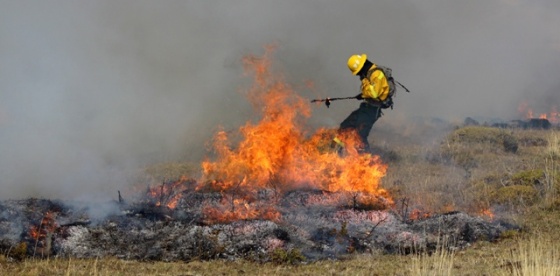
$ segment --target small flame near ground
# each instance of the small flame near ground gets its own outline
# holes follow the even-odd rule
[[[184,192],[189,190],[189,185],[190,185],[197,181],[192,179],[185,176],[182,176],[181,178],[175,181],[164,181],[161,185],[157,186],[149,186],[146,191],[146,194],[150,200],[152,204],[158,207],[164,206],[170,209],[175,209]]]
[[[493,220],[495,216],[493,212],[491,211],[493,210],[487,209],[483,209],[482,211],[481,209],[480,216],[486,218],[487,218],[491,220]]]
[[[32,251],[33,256],[39,255],[40,256],[49,256],[52,252],[52,239],[53,235],[58,228],[58,224],[56,222],[56,218],[57,212],[48,211],[43,214],[43,216],[40,221],[35,225],[31,225],[27,234],[29,245],[26,247]]]
[[[332,192],[350,192],[359,193],[367,200],[378,197],[391,201],[387,191],[379,187],[381,180],[385,175],[388,166],[383,164],[378,156],[362,155],[356,151],[359,141],[356,133],[338,133],[334,130],[320,129],[312,134],[305,130],[304,123],[311,113],[311,107],[307,100],[298,95],[279,73],[272,71],[271,57],[274,50],[274,46],[268,46],[263,56],[248,56],[243,59],[246,72],[254,78],[253,86],[247,91],[247,96],[253,107],[260,116],[260,120],[255,123],[249,121],[236,132],[219,131],[215,134],[211,147],[214,156],[202,163],[203,176],[198,189],[209,189],[230,195],[230,201],[223,204],[230,207],[229,211],[207,208],[206,213],[213,217],[223,214],[225,220],[257,218],[263,216],[271,216],[276,218],[280,215],[269,208],[254,210],[252,204],[254,195],[263,190],[270,189],[280,193],[303,188],[315,189]],[[336,134],[345,142],[345,150],[343,156],[330,148],[332,140]]]
[[[244,220],[261,219],[275,221],[279,221],[281,216],[279,211],[278,211],[271,205],[255,205],[244,199],[233,199],[230,205],[225,204],[208,206],[203,207],[204,223],[208,224],[223,223],[228,223],[240,220]]]
[[[53,233],[56,229],[57,225],[55,221],[55,213],[53,212],[47,211],[43,216],[38,225],[34,225],[30,226],[29,233],[28,233],[30,238],[34,240],[44,240],[47,236],[49,233]]]
[[[431,217],[433,214],[430,212],[418,209],[412,209],[410,213],[408,219],[413,221],[415,220],[419,220]]]
[[[558,106],[552,105],[547,113],[540,113],[534,112],[532,108],[530,108],[528,103],[526,101],[522,101],[519,105],[518,108],[518,112],[522,114],[525,118],[526,119],[535,119],[537,118],[542,119],[546,119],[551,123],[555,124],[559,124],[560,122],[560,114],[558,111],[557,107]]]

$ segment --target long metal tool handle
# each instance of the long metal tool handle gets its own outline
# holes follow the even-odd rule
[[[314,102],[325,102],[325,104],[327,107],[328,109],[330,106],[330,102],[334,100],[338,100],[353,99],[357,99],[356,96],[352,96],[354,97],[346,97],[332,98],[328,98],[328,97],[324,99],[315,99],[311,100],[312,104]]]

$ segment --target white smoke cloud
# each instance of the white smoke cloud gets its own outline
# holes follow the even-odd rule
[[[396,77],[414,92],[397,96],[396,110],[388,111],[382,121],[417,116],[456,118],[477,115],[506,117],[515,115],[517,102],[524,98],[557,100],[560,38],[558,31],[560,5],[555,1],[510,1],[500,0],[459,2],[439,1],[271,1],[253,0],[231,1],[18,1],[0,0],[0,178],[1,198],[37,196],[66,198],[70,197],[113,196],[126,182],[127,172],[146,162],[183,159],[198,160],[203,154],[204,143],[218,124],[233,128],[250,118],[252,111],[239,92],[247,80],[242,78],[241,57],[249,53],[262,53],[263,44],[277,43],[277,65],[296,86],[307,80],[315,82],[315,90],[302,89],[301,94],[308,98],[346,96],[358,94],[358,80],[345,68],[348,55],[365,52],[375,62],[392,67]],[[329,109],[317,106],[310,123],[333,128],[357,106],[357,102],[337,102]]]

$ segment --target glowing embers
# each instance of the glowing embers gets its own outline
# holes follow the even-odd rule
[[[490,219],[488,220],[493,220],[495,216],[491,209],[484,209],[479,212],[479,216],[485,218]]]
[[[58,228],[57,224],[55,220],[56,216],[56,213],[51,211],[46,211],[43,216],[38,223],[30,226],[28,234],[29,244],[28,249],[32,254],[34,256],[38,255],[41,256],[49,256],[52,252],[52,247],[53,235]]]
[[[48,211],[44,214],[44,215],[42,219],[40,221],[38,225],[33,225],[31,226],[29,231],[29,235],[32,239],[36,240],[40,239],[44,239],[49,233],[53,233],[57,227],[54,219],[55,213]]]
[[[146,191],[146,197],[147,201],[157,207],[164,206],[170,209],[174,209],[183,195],[183,193],[193,189],[193,185],[197,182],[195,180],[184,177],[182,177],[178,180],[174,181],[164,181],[161,185],[157,186],[149,186]]]
[[[225,196],[219,204],[205,205],[202,210],[205,224],[224,223],[229,223],[235,221],[260,219],[274,221],[279,221],[281,217],[280,212],[276,210],[276,208],[266,202],[262,202],[248,201],[244,199],[230,199]]]

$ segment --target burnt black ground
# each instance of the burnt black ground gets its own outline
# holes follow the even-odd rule
[[[91,215],[91,206],[41,199],[11,200],[0,202],[0,251],[10,256],[17,247],[25,242],[28,256],[57,256],[81,258],[112,257],[141,260],[162,260],[166,261],[221,258],[230,259],[242,258],[260,261],[269,261],[276,250],[287,251],[297,249],[309,260],[336,258],[363,252],[381,252],[399,254],[434,250],[441,247],[451,250],[461,250],[480,240],[496,241],[505,230],[518,229],[515,225],[498,220],[490,221],[460,212],[434,215],[420,220],[402,220],[393,210],[356,210],[348,208],[346,204],[336,204],[337,199],[344,201],[344,197],[332,198],[333,194],[316,191],[294,191],[285,195],[276,207],[282,215],[278,221],[256,220],[240,220],[225,224],[205,224],[201,207],[207,200],[214,201],[217,195],[203,194],[185,196],[177,208],[171,209],[142,202],[131,204],[107,203],[113,210],[103,217]],[[46,212],[51,212],[55,228],[47,229],[42,225]],[[39,230],[42,235],[34,238],[29,234],[32,228]],[[308,203],[300,198],[315,198]],[[198,197],[199,204],[193,204]]]

